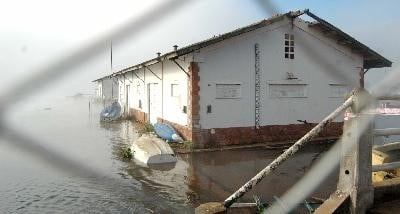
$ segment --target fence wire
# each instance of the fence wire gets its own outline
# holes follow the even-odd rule
[[[283,195],[281,199],[285,205],[283,208],[279,203],[274,203],[270,208],[265,211],[265,213],[286,213],[286,209],[290,211],[294,209],[315,191],[320,185],[336,168],[338,166],[341,159],[358,141],[344,141],[343,135],[332,147],[329,151],[325,153],[321,159],[308,171],[306,175],[301,178],[287,193]],[[374,95],[385,95],[391,93],[390,88],[396,84],[400,78],[400,69],[396,68],[393,72],[371,90]],[[374,116],[369,113],[367,108],[360,112],[360,114],[369,116],[359,122],[359,126],[351,126],[347,131],[359,137],[363,133],[364,133],[370,123],[374,121]],[[369,100],[369,106],[374,104],[379,100],[373,99]]]
[[[273,205],[263,212],[266,213],[288,213],[292,211],[316,190],[320,185],[338,166],[342,157],[355,145],[356,141],[349,141],[343,142],[343,135],[332,147],[329,151],[325,153],[319,161],[292,187],[283,195],[280,201],[272,204]],[[335,76],[341,80],[348,84],[354,85],[354,80],[352,80],[334,65],[319,55],[310,43],[301,37],[297,37],[298,42],[303,45],[309,57],[312,57],[315,61],[323,64],[326,69],[324,72],[329,72],[329,74]],[[400,79],[400,69],[396,68],[382,81],[374,85],[371,90],[371,94],[378,96],[386,95],[392,93],[391,89],[396,86],[396,85]],[[358,134],[363,133],[375,117],[370,116],[363,120],[361,120],[360,126],[353,126],[349,127],[348,132]],[[277,14],[282,13],[271,1],[263,0],[257,0],[267,14],[273,13]],[[379,100],[373,99],[369,100],[371,106]],[[364,109],[360,114],[365,114]]]
[[[51,82],[56,80],[60,81],[66,75],[73,73],[76,68],[95,57],[104,50],[104,45],[110,41],[116,44],[121,43],[128,39],[133,37],[140,32],[159,22],[168,15],[178,11],[180,8],[193,2],[193,0],[169,0],[162,3],[149,12],[138,18],[130,20],[104,35],[99,36],[92,42],[58,59],[31,71],[32,75],[21,82],[16,84],[0,96],[0,136],[7,140],[8,144],[22,151],[27,152],[47,162],[56,169],[61,170],[70,174],[88,178],[93,176],[98,177],[107,177],[107,176],[87,166],[83,163],[75,161],[69,157],[47,148],[41,147],[39,139],[35,139],[20,132],[9,126],[4,119],[4,115],[15,103],[42,91]],[[291,211],[301,202],[311,194],[319,185],[338,165],[343,151],[340,147],[341,138],[303,178],[282,197],[282,203],[286,205],[283,208],[281,204],[274,204],[266,213],[283,213]],[[301,37],[297,37],[298,44],[302,44],[302,46],[310,58],[323,65],[325,72],[329,72],[329,75],[334,76],[346,83],[351,84],[355,82],[347,76],[333,64],[322,57],[311,44]],[[383,82],[374,86],[371,91],[374,95],[384,95],[389,93],[391,88],[395,86],[400,78],[400,69],[395,69]],[[264,0],[255,0],[252,2],[257,4],[269,15],[284,13],[270,1]],[[354,128],[353,132],[359,133],[363,132],[372,118],[368,120],[364,121],[362,126]],[[353,142],[346,142],[348,146],[347,148],[351,148]],[[121,182],[109,179],[105,183],[106,186],[108,182]]]
[[[74,174],[87,171],[93,173],[88,167],[83,167],[84,163],[77,163],[71,159],[55,152],[44,148],[40,146],[40,140],[32,140],[33,138],[28,136],[9,127],[4,117],[5,113],[17,102],[41,92],[46,86],[54,81],[61,81],[64,76],[72,74],[80,66],[100,54],[104,49],[104,45],[111,41],[115,43],[121,43],[160,21],[167,16],[177,11],[182,7],[193,1],[191,0],[170,0],[164,2],[138,18],[129,20],[124,24],[112,30],[104,35],[100,35],[90,43],[82,46],[78,49],[58,59],[31,71],[32,75],[21,82],[17,83],[7,91],[0,95],[0,131],[1,137],[5,138],[10,141],[10,145],[14,146],[18,149],[27,151],[40,158],[45,160],[56,168],[60,167],[64,171],[68,171]]]

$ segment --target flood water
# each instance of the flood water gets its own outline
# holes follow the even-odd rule
[[[222,201],[281,153],[280,149],[275,150],[259,149],[246,149],[231,151],[208,152],[178,155],[178,161],[175,165],[153,169],[131,160],[124,159],[120,153],[139,135],[133,122],[125,121],[110,123],[100,123],[98,115],[103,105],[91,103],[90,109],[88,99],[69,99],[61,99],[56,102],[33,105],[17,112],[10,117],[10,124],[28,138],[27,144],[31,140],[45,148],[44,152],[27,147],[19,146],[11,139],[0,139],[0,213],[192,213],[195,207],[202,203],[212,201]],[[329,147],[325,145],[313,145],[303,149],[271,175],[266,178],[240,201],[253,202],[253,195],[257,195],[269,202],[275,195],[280,196],[304,175],[307,170],[320,156],[321,151],[325,151]],[[326,198],[335,188],[337,177],[335,172],[330,177],[313,196]],[[47,152],[51,152],[50,159]]]

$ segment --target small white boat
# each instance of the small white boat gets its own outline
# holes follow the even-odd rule
[[[148,165],[155,164],[171,163],[175,163],[177,160],[173,150],[169,145],[169,144],[164,141],[156,136],[151,134],[145,134],[140,137],[132,143],[131,150],[133,154],[133,157],[139,161]]]

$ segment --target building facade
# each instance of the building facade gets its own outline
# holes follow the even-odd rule
[[[118,81],[116,77],[110,77],[106,78],[101,78],[93,81],[95,84],[95,97],[102,100],[109,101],[117,100],[118,98],[119,93],[118,91],[119,85]]]
[[[139,121],[153,123],[160,121],[169,123],[175,127],[185,140],[193,141],[198,147],[208,147],[224,145],[243,144],[271,141],[285,141],[299,138],[343,102],[344,94],[363,83],[363,75],[368,69],[391,66],[391,62],[327,22],[306,10],[279,15],[216,37],[179,49],[175,46],[173,51],[137,65],[122,70],[111,75],[118,79],[119,87],[118,100],[124,108],[125,113]],[[337,136],[341,134],[342,120],[338,119],[322,136]],[[301,19],[301,15],[308,15],[316,21],[308,22]]]

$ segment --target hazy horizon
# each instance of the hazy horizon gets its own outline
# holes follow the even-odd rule
[[[33,2],[15,1],[4,3],[0,14],[0,18],[7,21],[0,23],[2,55],[1,71],[5,77],[0,82],[0,88],[3,92],[15,83],[34,74],[35,68],[62,57],[78,47],[82,46],[129,19],[151,11],[153,7],[163,1],[92,1],[58,1],[40,0]],[[208,0],[194,2],[184,6],[174,13],[144,31],[122,43],[113,40],[113,72],[154,57],[157,52],[165,53],[171,51],[174,44],[182,47],[212,37],[258,21],[271,16],[263,11],[257,1],[225,0],[216,1]],[[393,67],[400,58],[400,54],[397,50],[398,43],[395,35],[400,34],[400,29],[396,28],[400,15],[390,11],[395,11],[400,2],[394,1],[385,1],[377,4],[373,1],[355,1],[349,2],[342,0],[331,2],[310,1],[302,0],[292,1],[272,1],[277,10],[284,12],[308,8],[314,13],[335,25],[393,62]],[[78,93],[93,93],[93,85],[90,81],[111,73],[110,62],[110,41],[104,41],[104,51],[98,56],[77,68],[74,73],[56,82],[42,92],[38,93],[38,97],[55,96],[66,96]],[[367,87],[381,79],[394,68],[382,68],[384,69],[371,69],[367,74],[366,83]],[[375,17],[371,14],[380,15]]]

